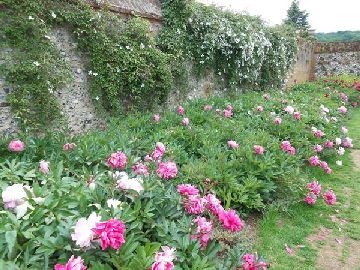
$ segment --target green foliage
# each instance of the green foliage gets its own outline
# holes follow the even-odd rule
[[[58,101],[53,93],[66,82],[69,75],[68,69],[55,48],[48,39],[49,28],[42,20],[33,13],[19,13],[19,10],[27,11],[25,3],[19,3],[19,5],[11,9],[6,8],[0,17],[0,21],[3,26],[0,31],[6,36],[5,41],[0,41],[2,46],[8,46],[13,48],[13,52],[11,62],[3,64],[2,69],[5,69],[6,81],[13,85],[13,90],[9,95],[8,100],[15,114],[20,120],[21,126],[28,129],[37,130],[46,125],[54,125],[61,118]],[[16,4],[12,3],[12,7]]]
[[[332,42],[351,41],[360,41],[360,31],[337,31],[339,32],[327,33],[316,33],[316,38],[321,42]]]
[[[155,41],[149,30],[149,25],[144,19],[134,18],[126,22],[120,18],[105,11],[98,13],[94,11],[82,1],[67,1],[61,2],[49,0],[23,1],[13,1],[5,0],[5,14],[0,17],[1,21],[5,26],[2,30],[6,36],[7,40],[6,46],[14,47],[13,65],[4,65],[6,73],[6,81],[13,85],[14,90],[8,98],[13,110],[20,119],[24,128],[37,130],[54,125],[61,117],[59,104],[55,94],[64,84],[69,82],[71,78],[69,69],[61,58],[58,51],[48,38],[51,33],[51,28],[56,26],[67,27],[75,36],[79,49],[86,53],[88,57],[88,64],[87,69],[90,75],[90,90],[95,104],[100,104],[99,109],[104,108],[115,115],[134,109],[141,110],[151,109],[155,105],[164,103],[167,99],[169,91],[173,88],[173,81],[172,68],[170,63],[171,57],[157,49]]]
[[[285,21],[286,24],[292,25],[298,30],[306,32],[309,31],[310,27],[308,20],[308,18],[309,14],[305,11],[300,9],[298,0],[293,0],[287,12],[287,17]]]
[[[286,74],[294,59],[296,51],[296,42],[295,33],[289,28],[285,31],[280,31],[276,29],[266,27],[262,21],[256,17],[243,15],[225,11],[213,6],[207,6],[191,0],[165,0],[163,4],[164,26],[160,34],[159,42],[162,49],[173,54],[181,61],[189,61],[200,74],[210,70],[214,71],[220,82],[230,89],[235,89],[243,85],[258,83],[262,86],[271,85],[280,85],[285,78]],[[277,69],[272,71],[267,67],[275,64]],[[185,65],[183,68],[190,68]]]

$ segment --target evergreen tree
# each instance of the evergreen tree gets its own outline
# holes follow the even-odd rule
[[[297,29],[303,31],[309,31],[310,27],[308,20],[308,16],[309,14],[304,10],[300,10],[299,4],[299,0],[293,0],[293,1],[290,7],[287,12],[287,17],[285,21],[286,24],[290,24],[294,26]]]

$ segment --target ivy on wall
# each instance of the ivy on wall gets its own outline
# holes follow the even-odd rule
[[[9,46],[16,48],[14,58],[14,64],[6,67],[6,80],[13,85],[13,91],[8,98],[14,112],[19,116],[24,127],[38,129],[51,125],[61,119],[60,108],[54,91],[71,80],[70,70],[48,37],[52,27],[58,26],[66,27],[73,33],[79,48],[87,54],[91,96],[100,109],[104,109],[112,115],[118,115],[131,110],[147,110],[166,101],[171,90],[178,86],[181,91],[185,91],[190,71],[187,63],[191,62],[199,74],[213,69],[226,88],[236,88],[242,85],[257,84],[261,86],[278,85],[283,82],[292,63],[296,52],[296,38],[294,29],[283,27],[269,28],[259,18],[227,12],[212,6],[205,6],[192,0],[163,0],[163,28],[155,39],[149,32],[149,25],[147,21],[136,17],[127,21],[105,10],[99,12],[95,11],[81,0],[2,0],[5,10],[0,17]]]

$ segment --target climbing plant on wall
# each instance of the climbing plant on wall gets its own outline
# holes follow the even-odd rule
[[[83,0],[2,0],[4,12],[0,16],[8,45],[15,48],[13,65],[6,65],[6,80],[12,84],[13,90],[9,97],[9,101],[14,111],[26,128],[42,129],[57,122],[61,117],[59,102],[55,94],[60,87],[71,80],[70,70],[50,40],[49,36],[53,27],[66,27],[75,37],[78,49],[86,53],[91,95],[99,109],[104,109],[112,115],[118,115],[131,110],[147,110],[167,101],[170,91],[177,86],[179,91],[185,91],[185,85],[180,84],[188,81],[188,76],[194,69],[199,74],[212,69],[225,87],[235,89],[241,85],[259,84],[261,86],[278,85],[283,82],[296,54],[296,40],[295,33],[291,27],[268,28],[258,17],[231,13],[212,6],[206,6],[191,0],[163,0],[163,28],[155,39],[149,31],[149,24],[145,20],[135,17],[127,21],[105,10],[95,11]],[[189,69],[189,63],[194,67]]]
[[[295,31],[290,27],[279,27],[273,28],[267,27],[261,19],[257,17],[232,13],[225,11],[213,6],[206,6],[191,0],[163,0],[164,27],[159,39],[163,50],[175,54],[184,59],[190,59],[201,72],[212,68],[229,87],[236,87],[242,84],[249,84],[258,83],[263,86],[278,85],[282,83],[286,77],[289,68],[293,62],[297,50]]]

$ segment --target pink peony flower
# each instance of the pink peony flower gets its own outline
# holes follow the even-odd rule
[[[39,171],[45,174],[48,174],[49,172],[49,162],[42,160],[39,163]]]
[[[305,198],[304,197],[304,202],[305,202],[310,205],[314,205],[315,204],[317,199],[316,195],[310,192],[310,194],[309,192]]]
[[[211,221],[207,221],[205,217],[198,217],[197,219],[193,220],[193,222],[197,222],[197,226],[196,230],[197,236],[193,236],[193,238],[198,238],[200,241],[201,246],[204,248],[206,248],[208,242],[211,238],[212,230],[212,223]]]
[[[335,144],[331,141],[327,140],[324,144],[325,147],[329,149],[332,149],[334,145]]]
[[[335,193],[331,190],[328,191],[323,194],[323,196],[324,202],[328,205],[334,205],[336,202],[336,197]]]
[[[20,152],[24,151],[25,147],[25,145],[22,141],[18,140],[13,140],[9,143],[8,148],[8,150],[12,152]]]
[[[343,92],[341,93],[340,94],[341,99],[345,102],[348,102],[348,96],[344,93]]]
[[[189,124],[189,119],[187,118],[183,118],[182,123],[184,126],[188,126]]]
[[[207,201],[206,199],[202,198],[197,195],[190,195],[186,198],[184,198],[184,207],[186,211],[190,214],[194,214],[197,215],[203,213],[205,210],[205,208]]]
[[[323,161],[320,162],[320,166],[322,169],[326,169],[328,166],[327,162]]]
[[[263,155],[263,154],[265,150],[265,148],[259,145],[254,145],[254,150],[257,155]]]
[[[345,106],[341,106],[338,110],[339,112],[345,114],[347,112],[347,108]]]
[[[257,112],[263,112],[264,110],[263,106],[257,106],[256,109]]]
[[[270,99],[270,95],[268,94],[264,94],[263,96],[264,100],[269,100]]]
[[[229,118],[231,118],[233,114],[234,113],[230,110],[226,110],[228,109],[224,110],[224,117]]]
[[[60,264],[56,264],[54,269],[57,270],[86,270],[87,268],[84,264],[84,262],[82,258],[80,256],[76,258],[73,256],[72,256],[65,265]]]
[[[118,152],[111,154],[112,155],[108,158],[107,163],[112,169],[123,169],[126,167],[127,163],[127,157],[123,152],[119,151]]]
[[[208,111],[213,109],[213,106],[211,105],[205,105],[204,107],[204,111]]]
[[[75,146],[77,146],[73,143],[66,143],[63,145],[63,149],[66,151],[68,151],[74,149]]]
[[[233,149],[240,147],[239,146],[239,144],[234,141],[231,140],[227,142],[228,146],[229,147]]]
[[[348,137],[347,137],[343,139],[342,142],[342,146],[346,148],[353,148],[352,139]]]
[[[331,174],[332,173],[332,169],[330,167],[326,167],[325,169],[324,167],[324,172],[327,174]]]
[[[326,135],[320,130],[318,129],[314,132],[314,136],[320,138]]]
[[[184,108],[181,106],[179,106],[177,111],[179,115],[184,115]]]
[[[123,222],[119,220],[115,219],[110,219],[109,221],[96,223],[96,227],[92,229],[99,238],[100,238],[102,249],[103,250],[107,249],[109,246],[114,249],[117,250],[125,243],[124,232],[125,234],[125,226]]]
[[[175,267],[174,266],[173,262],[165,262],[159,261],[161,262],[154,262],[152,266],[151,270],[171,270]]]
[[[295,147],[290,147],[288,151],[289,154],[291,155],[295,155],[296,154],[296,150]]]
[[[77,222],[74,228],[74,232],[71,236],[73,241],[76,241],[76,245],[80,246],[82,248],[86,247],[90,247],[90,245],[96,235],[93,231],[92,229],[96,228],[96,223],[100,222],[101,218],[101,216],[97,216],[96,213],[92,213],[88,218],[88,219],[84,218],[80,218]]]
[[[324,148],[320,145],[318,144],[314,146],[314,151],[318,153],[322,151],[323,149]]]
[[[163,163],[159,163],[157,171],[158,176],[166,180],[168,180],[176,177],[177,173],[177,167],[175,163],[173,162],[161,162]]]
[[[222,111],[220,109],[216,109],[215,111],[216,113],[220,113]]]
[[[273,121],[274,124],[276,125],[280,125],[282,123],[282,119],[280,117],[276,117]]]
[[[319,181],[314,180],[313,182],[307,184],[307,188],[311,191],[310,192],[317,196],[319,196],[321,191],[321,185],[317,182]]]
[[[237,232],[242,230],[244,226],[244,223],[236,213],[235,210],[231,210],[233,209],[226,211],[225,210],[219,213],[219,218],[223,225],[225,229],[231,230],[233,232]]]
[[[153,117],[153,121],[157,123],[160,122],[161,117],[160,116],[159,114],[154,114]]]
[[[184,196],[185,194],[186,196],[193,195],[197,195],[199,194],[199,190],[194,186],[190,184],[181,184],[177,186],[177,190],[180,194]]]
[[[226,110],[232,111],[233,109],[232,105],[230,104],[226,106]]]
[[[152,154],[152,158],[157,161],[161,160],[164,155],[166,150],[164,144],[160,142],[157,142],[155,148],[155,149]]]
[[[297,111],[293,113],[293,118],[296,120],[301,120],[301,113]]]
[[[319,165],[320,163],[320,159],[316,156],[311,156],[309,159],[309,161],[310,165],[314,167]]]
[[[281,147],[282,151],[286,152],[287,150],[288,152],[291,147],[291,143],[288,141],[284,141],[281,143]]]
[[[155,261],[152,266],[151,270],[172,270],[174,267],[174,265],[172,261],[175,259],[175,254],[174,256],[175,250],[175,248],[170,248],[167,246],[162,246],[162,248],[163,252],[158,252],[155,256]]]
[[[206,206],[209,211],[213,214],[217,216],[219,215],[219,213],[223,211],[223,207],[221,206],[221,202],[216,196],[212,194],[208,194],[205,198],[207,202]]]
[[[141,175],[148,176],[149,174],[147,165],[142,163],[143,162],[137,162],[132,168],[132,169],[137,175]]]

